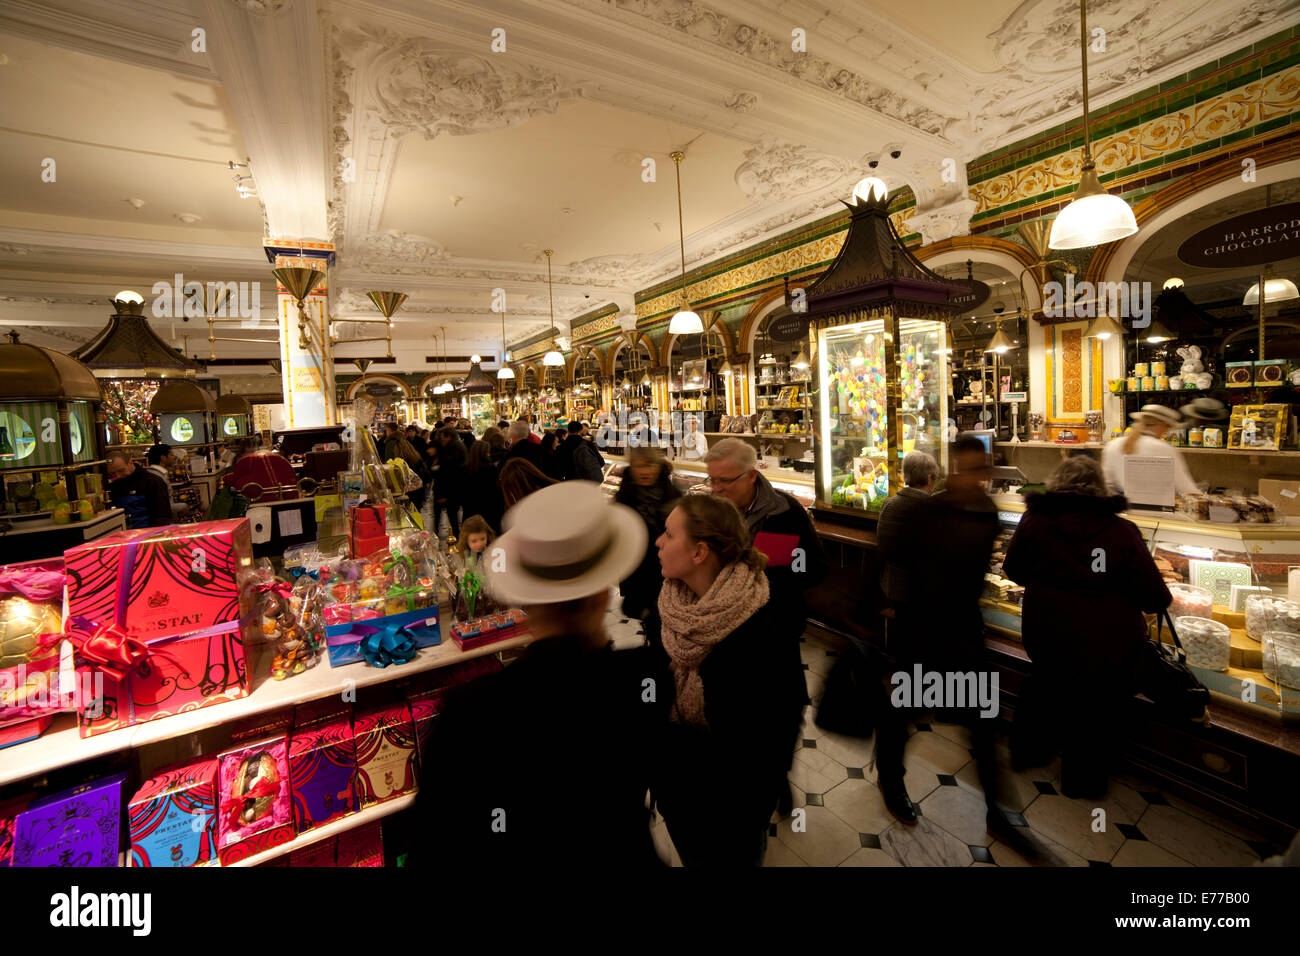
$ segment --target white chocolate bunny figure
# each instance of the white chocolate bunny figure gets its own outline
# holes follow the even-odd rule
[[[1198,346],[1193,345],[1177,348],[1177,354],[1184,360],[1180,369],[1180,374],[1184,387],[1194,387],[1205,390],[1211,386],[1213,379],[1212,375],[1204,370],[1202,359],[1202,349]]]

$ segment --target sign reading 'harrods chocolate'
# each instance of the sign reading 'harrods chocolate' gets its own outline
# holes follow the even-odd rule
[[[1235,267],[1260,265],[1276,262],[1300,255],[1300,203],[1287,203],[1253,211],[1230,218],[1198,232],[1183,242],[1178,251],[1179,260],[1189,265],[1205,267]]]

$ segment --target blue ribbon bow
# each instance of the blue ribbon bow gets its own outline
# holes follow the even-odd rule
[[[361,635],[359,645],[363,658],[369,665],[381,668],[386,667],[390,664],[403,664],[415,659],[418,647],[408,628],[404,626],[376,627],[368,625],[355,624],[352,631]]]

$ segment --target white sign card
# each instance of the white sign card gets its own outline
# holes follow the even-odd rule
[[[1175,503],[1175,474],[1174,461],[1171,456],[1146,456],[1130,455],[1123,459],[1123,481],[1124,493],[1131,507],[1165,510],[1173,510]]]

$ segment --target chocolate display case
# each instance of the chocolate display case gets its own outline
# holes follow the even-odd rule
[[[1223,629],[1189,623],[1180,633],[1186,646],[1191,638],[1189,667],[1220,702],[1300,724],[1300,685],[1300,669],[1300,526],[1268,521],[1213,522],[1192,520],[1184,514],[1164,515],[1130,512],[1123,514],[1139,528],[1176,600],[1170,613],[1216,622],[1226,628],[1227,652],[1221,658],[1215,647],[1224,634]],[[1020,640],[1020,605],[1024,590],[1001,576],[1000,549],[995,548],[981,605],[986,627],[1002,636]],[[1013,494],[994,497],[1003,529],[1000,543],[1008,542],[1025,510],[1024,499]]]

